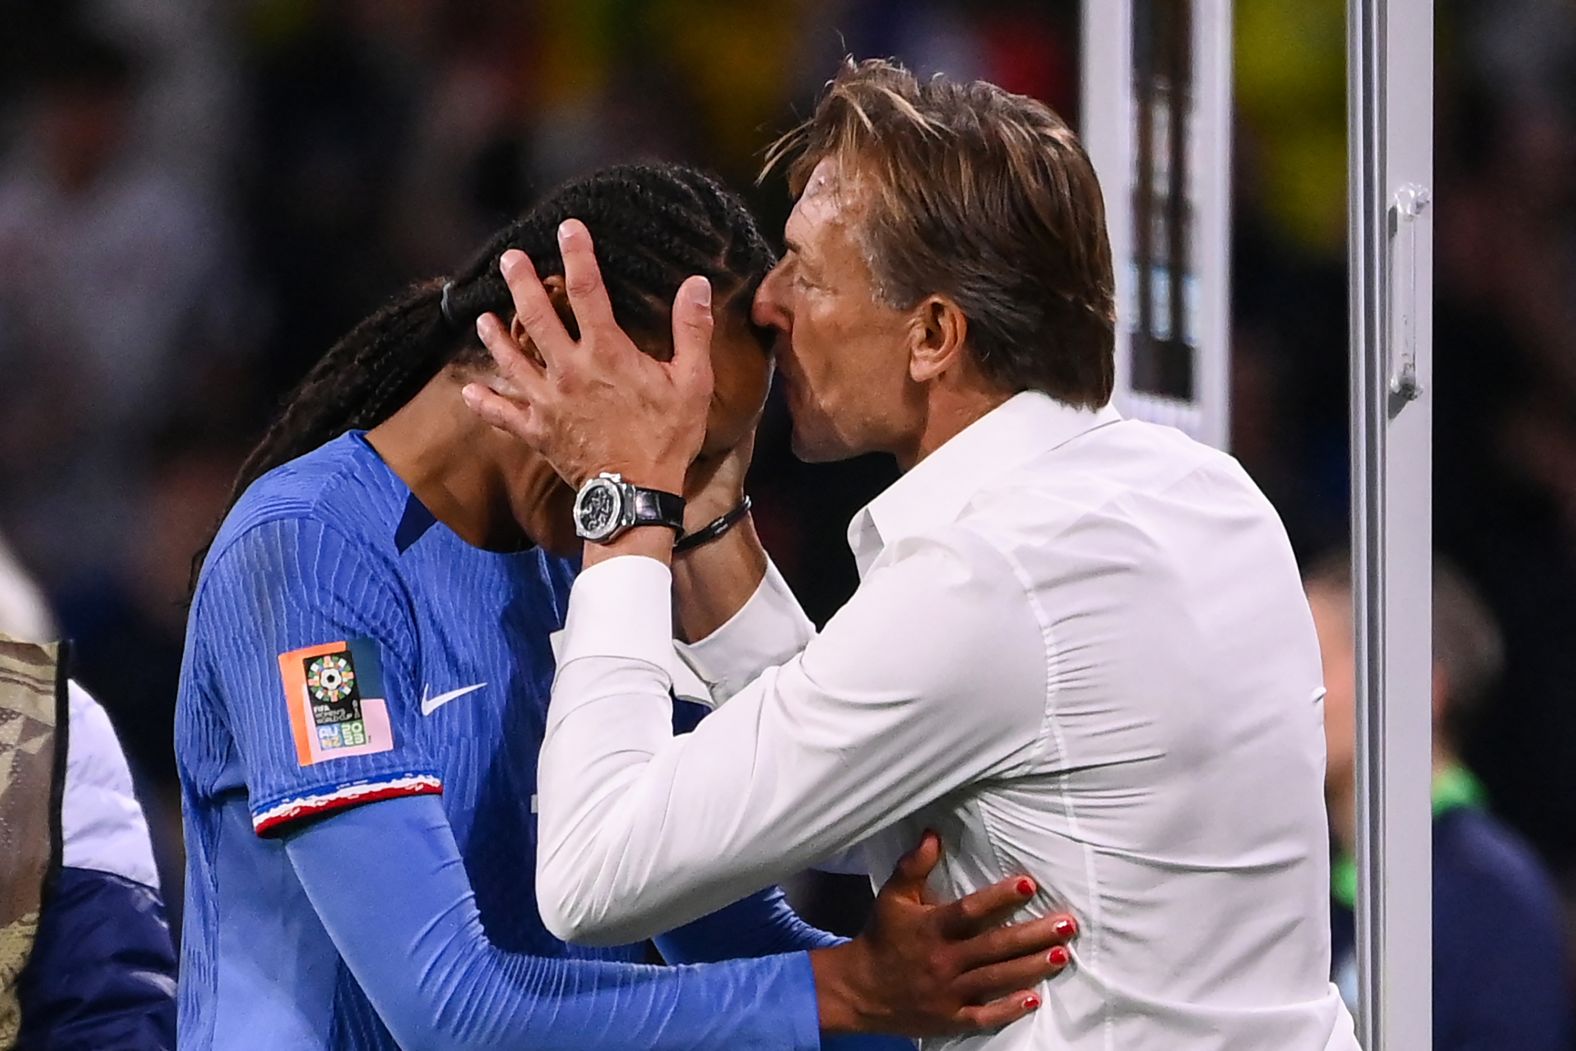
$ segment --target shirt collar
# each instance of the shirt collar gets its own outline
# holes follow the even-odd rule
[[[1021,392],[976,420],[930,454],[857,513],[849,526],[848,541],[862,577],[885,546],[955,519],[973,495],[1003,473],[1026,462],[1035,455],[1057,447],[1093,429],[1122,418],[1110,404],[1096,410],[1074,408],[1038,391]]]

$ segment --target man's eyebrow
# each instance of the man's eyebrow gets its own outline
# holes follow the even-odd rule
[[[800,265],[814,269],[818,269],[817,258],[812,254],[806,252],[802,243],[798,241],[785,236],[784,242],[785,251],[794,255],[797,259]]]

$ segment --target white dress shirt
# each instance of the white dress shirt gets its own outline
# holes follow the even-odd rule
[[[1069,910],[1082,922],[1071,971],[1046,984],[1040,1011],[994,1034],[925,1043],[926,1048],[1319,1051],[1356,1049],[1350,1017],[1329,980],[1328,872],[1320,654],[1294,559],[1278,515],[1234,460],[1172,430],[1026,393],[1018,395],[944,444],[857,515],[849,530],[862,584],[818,636],[773,569],[746,607],[709,638],[681,650],[721,705],[693,734],[674,738],[670,725],[671,573],[652,558],[614,558],[588,569],[574,585],[540,766],[539,901],[549,930],[572,941],[629,942],[679,925],[856,844],[876,884],[929,827],[946,845],[931,889],[950,900],[1018,872],[1033,875],[1043,888],[1031,911]]]

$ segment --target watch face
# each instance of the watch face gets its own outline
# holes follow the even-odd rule
[[[597,478],[586,484],[577,497],[574,512],[578,534],[582,537],[593,541],[603,539],[614,533],[619,521],[622,501],[616,485],[605,479]]]

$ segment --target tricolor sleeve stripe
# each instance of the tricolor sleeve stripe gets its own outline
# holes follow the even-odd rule
[[[442,794],[442,783],[437,775],[430,773],[413,772],[394,776],[346,784],[305,795],[293,796],[274,801],[253,810],[253,826],[257,835],[265,837],[275,834],[289,823],[380,800],[404,796]]]

